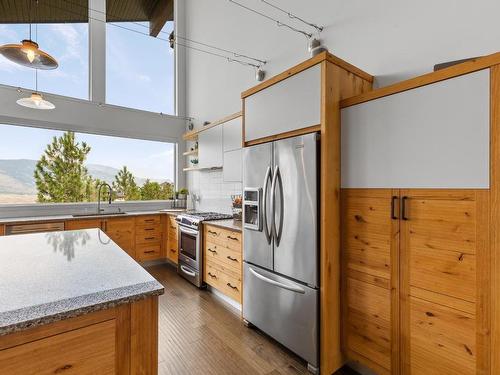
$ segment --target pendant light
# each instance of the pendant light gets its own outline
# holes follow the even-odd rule
[[[22,40],[20,44],[8,44],[0,46],[0,54],[1,54],[8,59],[20,65],[31,68],[46,70],[56,69],[58,67],[58,63],[52,56],[40,49],[37,43],[32,40],[31,33],[32,26],[31,25],[31,0],[30,0],[30,14],[29,35],[29,39]],[[38,0],[36,2],[38,7]]]
[[[35,92],[32,93],[30,97],[22,98],[16,101],[17,104],[24,107],[35,109],[46,110],[50,110],[55,109],[55,105],[49,101],[44,99],[42,95],[38,91],[38,70],[35,70]]]

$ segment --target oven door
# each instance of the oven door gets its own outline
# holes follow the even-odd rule
[[[179,225],[179,233],[178,238],[179,246],[179,261],[190,266],[192,268],[197,271],[200,271],[201,253],[200,232],[197,230],[195,230]]]

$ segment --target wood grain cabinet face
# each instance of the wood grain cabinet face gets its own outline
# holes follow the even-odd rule
[[[107,219],[105,229],[108,236],[119,246],[129,254],[132,258],[136,258],[135,249],[135,223],[133,218],[119,218],[117,219]]]
[[[144,261],[155,260],[161,258],[162,254],[161,250],[162,242],[162,224],[160,215],[146,215],[142,216],[135,217],[135,234],[136,256],[137,260]]]
[[[176,264],[178,263],[178,252],[179,254],[178,245],[178,225],[176,221],[174,216],[169,215],[168,218],[168,224],[167,222],[168,230],[167,253],[167,258],[171,261]]]
[[[3,236],[5,233],[5,227],[4,225],[0,225],[0,236]]]
[[[71,220],[66,222],[65,225],[65,229],[68,230],[95,229],[94,228],[102,229],[103,231],[102,222],[100,219],[84,219],[80,220]]]
[[[397,209],[398,192],[387,189],[351,189],[342,191],[342,234],[344,306],[343,311],[343,335],[344,349],[350,357],[354,357],[362,363],[380,373],[389,374],[393,368],[398,368],[398,312],[398,269],[399,227],[398,220],[391,218],[392,208]]]

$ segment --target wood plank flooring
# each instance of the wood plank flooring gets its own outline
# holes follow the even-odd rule
[[[166,264],[147,267],[148,271],[164,285],[165,293],[159,300],[159,375],[166,375],[256,375],[293,375],[308,374],[305,362],[267,336],[255,329],[248,329],[242,323],[239,312],[223,302],[211,293],[196,288],[178,276],[174,267]],[[352,375],[357,373],[347,369],[339,371],[336,375]]]

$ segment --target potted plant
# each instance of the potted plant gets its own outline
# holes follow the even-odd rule
[[[182,200],[187,198],[188,190],[189,189],[183,188],[181,189],[177,192],[177,197]]]

